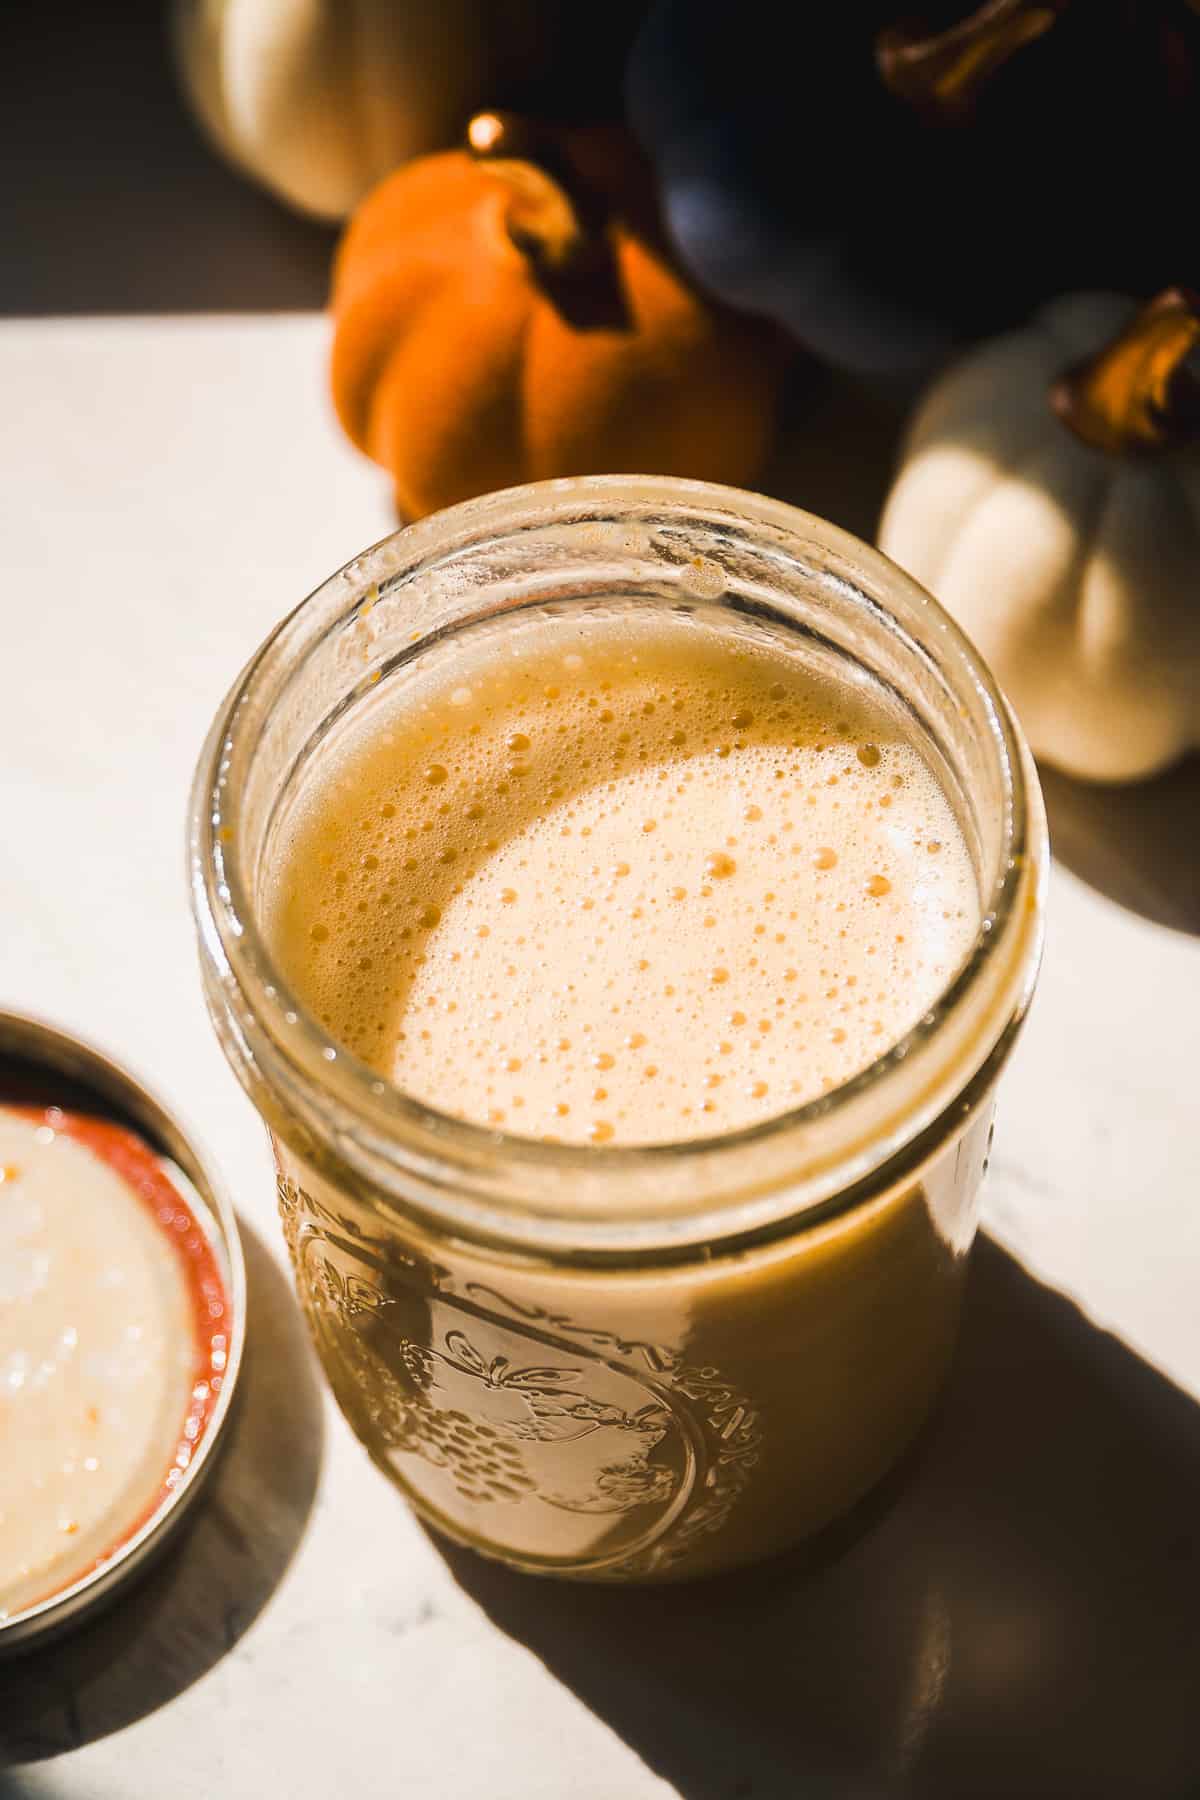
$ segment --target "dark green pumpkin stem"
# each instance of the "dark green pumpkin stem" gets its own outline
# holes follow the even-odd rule
[[[879,34],[875,47],[876,63],[885,85],[932,123],[955,124],[968,120],[985,85],[1013,55],[1049,31],[1070,0],[988,0],[962,20],[944,31],[930,32],[918,24],[893,26]]]
[[[1156,453],[1177,447],[1200,436],[1200,381],[1187,363],[1200,344],[1200,293],[1173,287],[1142,308],[1113,342],[1060,376],[1050,390],[1050,404],[1061,421],[1088,446],[1112,455]]]

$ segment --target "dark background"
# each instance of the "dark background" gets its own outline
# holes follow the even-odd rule
[[[297,217],[218,161],[187,114],[172,68],[164,0],[14,0],[0,24],[3,100],[0,112],[0,313],[24,315],[313,309],[324,305],[334,230]]]

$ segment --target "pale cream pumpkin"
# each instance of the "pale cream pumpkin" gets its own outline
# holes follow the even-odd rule
[[[205,128],[227,157],[295,207],[318,217],[339,221],[383,177],[414,156],[458,142],[468,117],[482,106],[526,102],[548,84],[565,112],[601,82],[637,12],[630,0],[616,0],[610,23],[596,25],[610,37],[588,59],[568,55],[578,0],[174,0],[174,39],[184,85]]]
[[[1173,290],[1139,313],[1130,301],[1108,295],[1068,296],[1043,309],[1028,329],[997,338],[970,353],[932,387],[915,414],[879,532],[880,547],[930,589],[976,642],[1008,694],[1036,753],[1074,775],[1107,782],[1146,778],[1200,744],[1200,469],[1195,396],[1185,362],[1200,340],[1200,314],[1195,297]]]

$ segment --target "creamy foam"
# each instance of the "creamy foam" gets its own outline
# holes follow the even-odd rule
[[[919,753],[875,695],[815,675],[784,651],[717,640],[667,614],[648,622],[556,621],[539,642],[465,659],[378,703],[311,772],[277,845],[266,907],[269,935],[289,980],[333,1037],[404,1090],[441,1110],[512,1133],[567,1142],[630,1143],[700,1138],[768,1118],[838,1086],[894,1043],[924,1014],[960,964],[978,929],[980,910],[970,857],[949,801]]]

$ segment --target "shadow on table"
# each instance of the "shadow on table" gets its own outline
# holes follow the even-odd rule
[[[1200,936],[1200,755],[1194,754],[1154,780],[1118,787],[1083,783],[1046,767],[1040,771],[1056,858],[1086,883],[1128,909],[1174,929]]]
[[[1200,1407],[987,1241],[978,1249],[961,1350],[943,1409],[890,1503],[823,1555],[782,1558],[743,1574],[679,1588],[626,1590],[535,1582],[442,1544],[453,1572],[502,1630],[525,1644],[686,1800],[873,1800],[899,1795],[941,1800],[1185,1800],[1200,1793]]]
[[[182,1538],[132,1591],[73,1633],[0,1665],[0,1765],[52,1757],[120,1729],[172,1699],[218,1661],[248,1628],[279,1582],[302,1535],[315,1493],[322,1451],[322,1399],[312,1352],[286,1277],[258,1239],[243,1225],[241,1229],[249,1282],[250,1338],[228,1442]],[[24,1790],[19,1775],[0,1773],[0,1797],[44,1791],[33,1774]]]
[[[227,166],[209,147],[185,106],[170,54],[168,8],[159,0],[124,0],[117,6],[97,6],[85,0],[57,0],[55,4],[6,8],[0,136],[0,164],[7,176],[0,193],[0,221],[8,254],[0,270],[0,315],[265,311],[319,308],[325,304],[335,231],[296,215]]]

